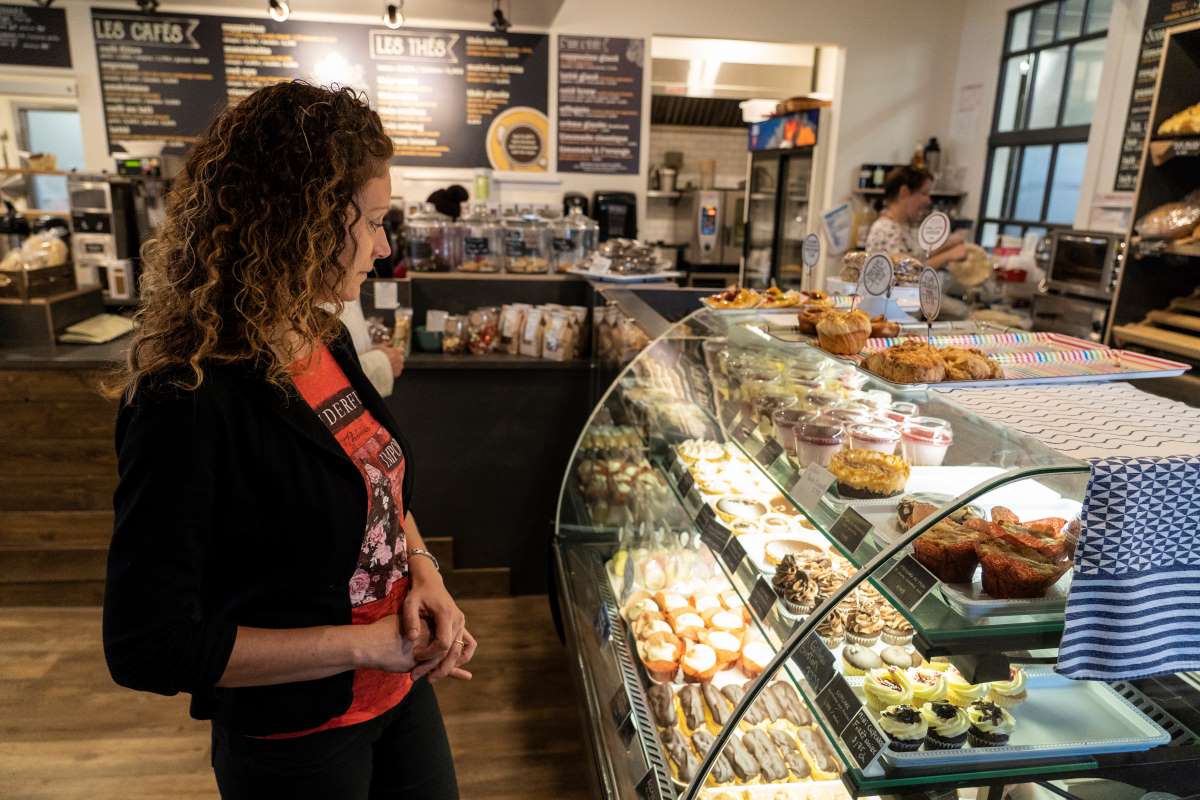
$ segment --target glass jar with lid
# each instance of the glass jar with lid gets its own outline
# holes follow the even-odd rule
[[[573,267],[581,266],[582,262],[591,251],[589,241],[594,245],[597,223],[583,215],[580,208],[573,206],[568,216],[556,220],[551,223],[553,260],[555,272],[564,272]]]
[[[493,210],[483,203],[477,203],[460,219],[462,256],[458,266],[459,271],[470,272],[484,272],[491,273],[500,272],[504,240],[501,225]]]
[[[442,340],[442,349],[445,354],[461,354],[467,352],[467,326],[468,320],[466,316],[456,315],[448,315],[445,320],[444,330]]]
[[[451,262],[449,224],[448,218],[438,213],[432,203],[426,203],[418,208],[412,208],[406,218],[405,231],[405,255],[406,265],[409,270],[417,272],[449,272]]]
[[[505,266],[507,271],[515,273],[544,273],[549,271],[550,232],[546,222],[530,209],[522,210],[503,220]]]

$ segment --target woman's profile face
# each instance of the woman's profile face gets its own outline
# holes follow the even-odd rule
[[[906,187],[901,187],[899,198],[902,214],[911,223],[923,219],[931,205],[931,194],[932,182],[927,180],[916,190],[911,190]]]
[[[347,226],[345,245],[339,258],[345,273],[338,292],[340,299],[347,302],[358,300],[362,284],[373,269],[373,264],[376,259],[388,256],[391,250],[382,222],[390,207],[391,187],[390,175],[386,170],[384,175],[369,179],[355,198],[361,212],[357,222]],[[354,213],[352,208],[347,213]]]

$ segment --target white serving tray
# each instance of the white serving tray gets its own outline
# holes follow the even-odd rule
[[[594,272],[584,269],[573,267],[566,270],[567,273],[598,281],[625,284],[653,282],[659,282],[681,277],[685,274],[679,271],[666,271],[643,274],[626,274],[602,272]]]
[[[961,615],[971,619],[1012,615],[1033,615],[1044,614],[1059,615],[1064,612],[1071,581],[1072,570],[1068,571],[1039,598],[1023,598],[1001,599],[994,598],[984,592],[981,580],[981,572],[978,568],[970,584],[950,583],[939,583],[939,589],[947,604]]]
[[[1026,668],[1028,700],[1010,711],[1017,722],[1008,746],[975,748],[968,743],[958,750],[896,752],[888,748],[883,751],[883,761],[895,771],[942,766],[995,765],[1039,759],[1058,759],[1119,752],[1140,752],[1170,742],[1170,735],[1105,683],[1094,681],[1072,681],[1044,668],[1034,669]],[[862,692],[863,677],[849,677],[848,681],[858,694]]]

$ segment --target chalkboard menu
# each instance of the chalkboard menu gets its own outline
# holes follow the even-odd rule
[[[1136,191],[1139,169],[1147,138],[1154,133],[1149,129],[1151,108],[1166,29],[1200,19],[1200,0],[1149,0],[1127,118],[1114,185],[1114,191]]]
[[[299,78],[321,85],[338,84],[362,90],[380,115],[395,148],[394,164],[455,167],[486,166],[504,170],[545,171],[549,168],[547,102],[549,37],[539,34],[407,28],[400,30],[353,24],[168,13],[151,15],[93,8],[92,17],[109,141],[162,139],[185,143],[195,140],[221,108],[273,83]]]
[[[0,5],[0,64],[11,65],[68,68],[72,67],[65,11],[60,8],[46,8],[21,5]]]
[[[642,109],[642,92],[645,51],[645,40],[607,37],[558,36],[558,167],[559,171],[607,174],[637,174],[639,167]]]

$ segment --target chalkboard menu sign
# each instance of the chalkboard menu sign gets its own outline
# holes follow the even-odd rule
[[[65,10],[61,8],[49,8],[21,5],[0,5],[0,64],[26,66],[69,68],[73,65],[71,61]]]
[[[1151,108],[1166,29],[1200,19],[1200,0],[1149,0],[1143,30],[1142,40],[1114,185],[1114,191],[1136,191],[1138,173],[1147,138],[1154,134],[1149,128]]]
[[[191,14],[145,14],[93,8],[92,17],[109,140],[163,140],[186,143],[195,140],[221,108],[273,83],[299,78],[321,85],[339,84],[364,91],[395,145],[394,164],[455,167],[488,166],[503,170],[545,171],[549,168],[547,104],[549,37],[539,34],[408,28],[393,30],[368,25]]]
[[[639,170],[645,42],[641,39],[563,35],[558,37],[558,167],[559,171],[607,174],[636,174]]]

